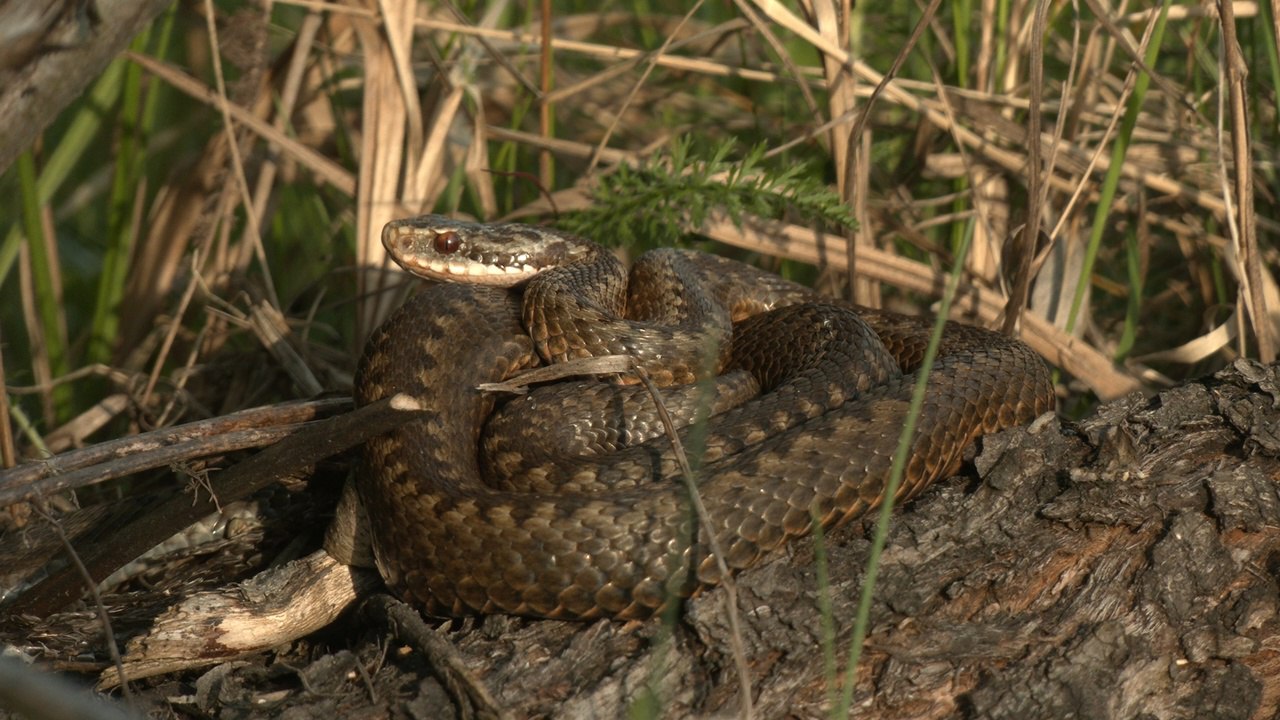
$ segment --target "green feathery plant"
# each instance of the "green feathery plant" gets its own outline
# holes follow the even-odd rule
[[[595,203],[588,209],[565,218],[563,227],[609,244],[647,247],[676,244],[692,228],[699,228],[713,212],[722,212],[738,224],[746,214],[775,219],[788,214],[806,225],[857,227],[851,209],[802,163],[785,168],[764,167],[765,145],[756,145],[738,162],[730,158],[737,145],[732,139],[719,143],[706,158],[694,157],[691,140],[685,138],[674,142],[668,154],[651,157],[638,166],[621,165],[617,172],[601,176],[592,193]]]

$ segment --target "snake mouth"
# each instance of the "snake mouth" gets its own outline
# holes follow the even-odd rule
[[[462,280],[474,283],[504,285],[514,284],[537,274],[546,268],[535,268],[525,265],[502,265],[486,263],[481,259],[470,257],[463,259],[451,259],[412,256],[400,257],[392,256],[405,270],[417,275],[438,279]]]

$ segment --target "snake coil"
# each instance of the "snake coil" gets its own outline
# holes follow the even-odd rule
[[[424,409],[401,427],[367,443],[356,485],[371,522],[376,563],[391,589],[434,614],[503,612],[555,618],[646,617],[680,596],[721,579],[706,538],[714,532],[730,569],[746,568],[790,538],[809,533],[814,510],[824,527],[855,518],[881,501],[912,386],[932,322],[839,304],[768,273],[712,255],[670,250],[654,251],[627,274],[613,256],[593,243],[551,230],[523,225],[487,225],[423,216],[389,223],[382,239],[394,259],[413,274],[444,281],[417,294],[372,335],[357,373],[356,398],[361,405],[402,392],[415,397]],[[506,379],[536,365],[604,354],[629,354],[647,373],[666,383],[688,383],[704,375],[707,351],[735,380],[763,387],[765,393],[710,419],[698,484],[710,523],[694,522],[668,441],[648,423],[622,416],[625,431],[603,429],[605,415],[630,416],[626,384],[594,382],[575,386],[559,400],[523,399],[516,434],[494,460],[482,461],[477,451],[495,400],[476,386]],[[905,498],[958,469],[964,448],[980,435],[1027,422],[1054,407],[1052,386],[1044,363],[1022,343],[985,330],[947,323],[899,494]],[[586,455],[556,459],[533,448],[535,439],[555,429],[579,439]],[[568,422],[560,414],[576,403],[593,407],[594,419]]]

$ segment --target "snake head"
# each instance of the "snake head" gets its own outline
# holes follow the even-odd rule
[[[392,259],[408,272],[428,279],[500,286],[515,286],[549,269],[583,259],[598,250],[596,245],[585,240],[546,228],[519,224],[482,224],[457,220],[438,215],[422,215],[416,217],[391,221],[383,228],[382,241]]]

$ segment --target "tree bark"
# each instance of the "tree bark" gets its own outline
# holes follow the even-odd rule
[[[105,69],[107,64],[172,0],[10,0],[0,8],[0,67],[0,124],[5,130],[0,136],[0,174],[5,171],[19,154],[31,145],[36,136]]]
[[[1280,369],[1242,361],[1213,378],[1168,391],[1149,401],[1137,395],[1109,405],[1080,425],[1049,423],[991,438],[977,460],[982,481],[944,483],[894,517],[874,596],[869,634],[857,676],[853,707],[858,718],[1270,718],[1280,699]],[[662,634],[652,625],[633,630],[606,622],[586,627],[495,618],[458,637],[460,647],[512,715],[622,716],[630,703],[643,702],[644,682],[654,682],[662,717],[735,714],[740,711],[722,589],[694,598],[668,646],[644,640]],[[757,718],[827,717],[830,709],[823,669],[823,635],[812,542],[800,541],[784,556],[739,577],[739,600]],[[845,659],[871,537],[871,519],[833,535],[827,542],[838,659]]]

